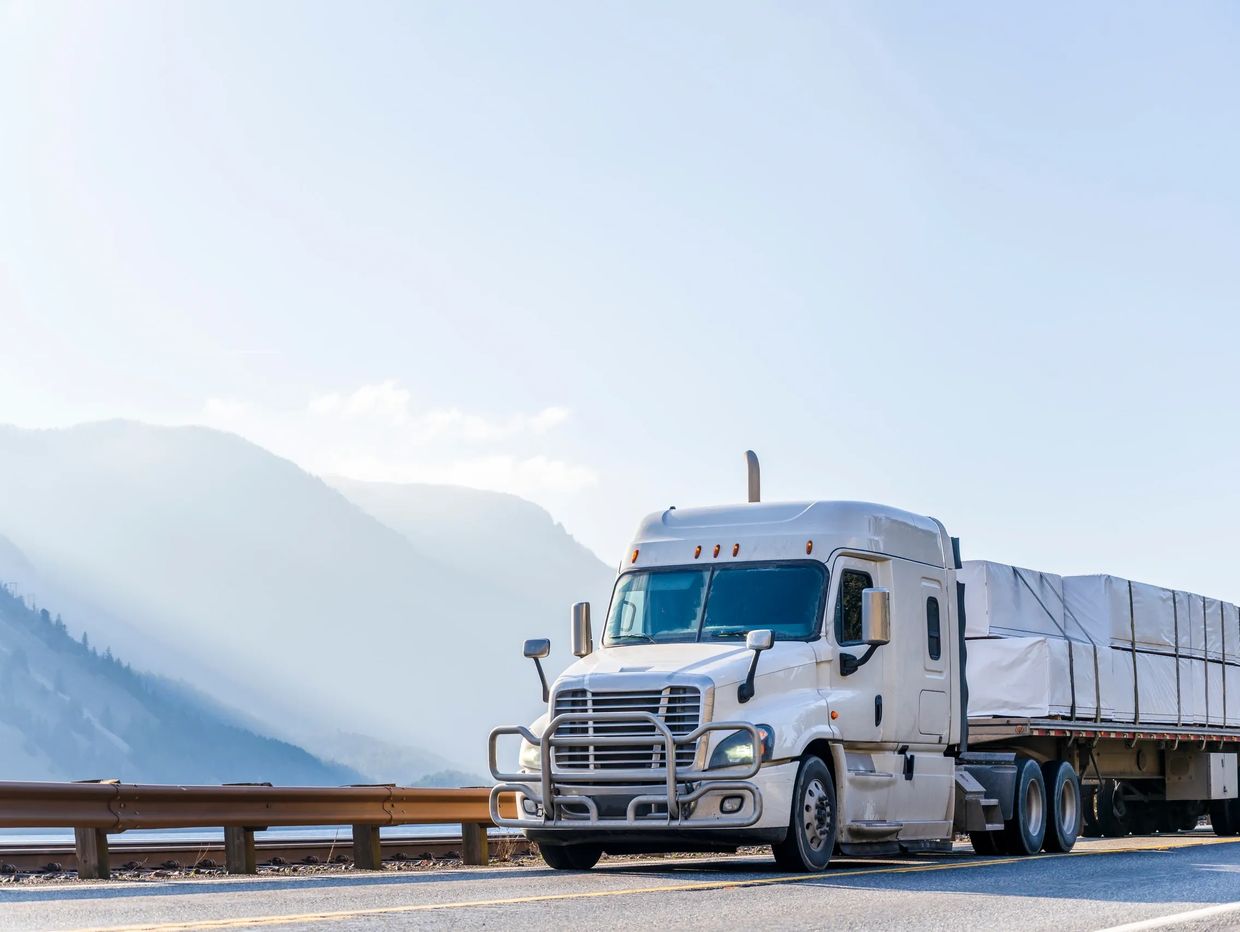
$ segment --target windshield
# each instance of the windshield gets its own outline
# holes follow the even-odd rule
[[[624,574],[617,583],[604,638],[605,645],[736,639],[743,640],[751,629],[770,629],[779,640],[810,639],[817,635],[826,576],[823,566],[813,563],[770,565],[737,565],[712,568],[639,571]]]

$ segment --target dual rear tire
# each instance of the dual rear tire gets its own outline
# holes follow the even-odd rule
[[[1072,850],[1081,832],[1084,812],[1080,781],[1072,765],[1065,761],[1052,761],[1041,765],[1030,759],[1018,757],[1011,816],[1001,830],[969,833],[975,853],[989,855],[999,854],[1019,856],[1033,855],[1044,848],[1050,852],[1067,852]]]

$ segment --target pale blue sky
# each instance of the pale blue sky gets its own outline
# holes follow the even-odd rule
[[[231,428],[322,473],[464,482],[516,491],[542,503],[612,563],[642,512],[740,498],[746,446],[763,454],[767,496],[874,499],[939,516],[974,555],[1066,572],[1105,570],[1240,599],[1234,542],[1240,522],[1240,321],[1240,10],[1233,4],[563,4],[59,3],[0,3],[0,421],[43,427],[113,416]]]

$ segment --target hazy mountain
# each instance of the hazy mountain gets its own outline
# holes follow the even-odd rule
[[[544,508],[514,495],[446,485],[374,483],[329,476],[326,480],[371,516],[405,536],[415,547],[460,570],[485,577],[493,586],[501,586],[545,610],[539,630],[555,636],[566,632],[570,603],[609,594],[613,573],[587,548],[575,540]]]
[[[114,778],[142,782],[227,782],[270,781],[291,784],[340,784],[358,781],[358,774],[346,767],[325,763],[291,744],[260,736],[240,726],[223,710],[181,684],[132,670],[109,650],[100,651],[86,641],[72,639],[61,620],[46,609],[35,609],[0,587],[0,748],[0,780],[64,780]]]
[[[396,487],[348,487],[368,511],[293,464],[232,435],[200,428],[167,428],[108,421],[55,431],[0,430],[0,527],[61,596],[98,609],[100,630],[90,635],[145,668],[184,679],[319,754],[313,736],[338,731],[376,735],[395,745],[430,751],[473,771],[484,762],[486,733],[493,724],[526,717],[538,707],[536,676],[519,649],[526,636],[552,635],[558,664],[566,662],[567,604],[575,597],[606,601],[610,573],[540,511],[502,496],[460,492],[460,512],[438,506],[450,493],[438,489],[431,498]]]

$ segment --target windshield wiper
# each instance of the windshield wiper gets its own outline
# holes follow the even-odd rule
[[[735,630],[711,632],[707,633],[713,639],[745,638],[748,634],[748,630]]]
[[[642,634],[627,634],[613,636],[609,639],[609,643],[615,643],[623,641],[637,641],[645,643],[655,643],[654,638],[648,635]]]

